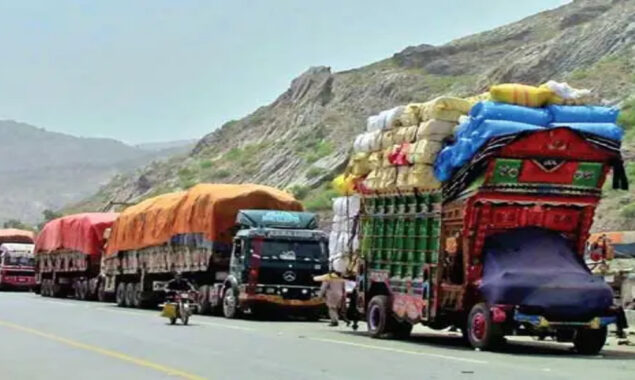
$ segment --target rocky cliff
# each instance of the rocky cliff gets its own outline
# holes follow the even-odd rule
[[[203,138],[187,156],[151,165],[131,176],[120,176],[99,191],[97,195],[75,206],[72,210],[100,208],[111,200],[131,202],[163,192],[187,187],[199,181],[222,182],[254,182],[289,188],[311,208],[319,210],[329,207],[326,182],[345,165],[353,136],[363,130],[366,117],[383,109],[413,101],[424,101],[442,94],[469,95],[484,91],[491,83],[510,82],[539,83],[552,79],[566,81],[576,86],[590,88],[602,96],[607,103],[620,104],[635,93],[635,0],[577,0],[565,6],[535,15],[515,23],[438,46],[424,45],[409,47],[387,59],[357,69],[334,73],[327,67],[313,67],[292,81],[290,87],[272,103],[262,107],[240,120],[230,121]],[[635,192],[610,192],[597,223],[600,228],[635,228],[635,218],[621,208],[632,204],[635,217]],[[635,135],[630,129],[624,149],[631,162]],[[629,171],[635,171],[632,162]]]

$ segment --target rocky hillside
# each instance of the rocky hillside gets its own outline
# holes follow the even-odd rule
[[[482,92],[492,83],[509,82],[539,83],[552,79],[566,81],[576,86],[587,87],[602,95],[608,103],[619,104],[635,93],[635,0],[577,0],[565,6],[538,14],[515,23],[438,46],[423,45],[407,48],[387,59],[357,69],[334,73],[327,67],[313,67],[293,80],[289,88],[272,103],[258,109],[243,119],[229,122],[203,138],[188,156],[149,166],[134,175],[118,177],[91,198],[75,206],[74,210],[99,208],[111,200],[132,202],[155,194],[188,187],[199,181],[220,182],[257,182],[290,189],[311,209],[322,210],[329,207],[329,191],[325,182],[344,167],[353,136],[363,130],[366,116],[389,107],[413,101],[424,101],[442,94],[468,95]],[[635,228],[635,202],[635,192],[610,192],[597,225],[603,228]],[[624,153],[632,160],[634,134],[631,128]],[[635,171],[631,162],[630,171]]]
[[[43,210],[59,208],[70,202],[76,202],[93,193],[110,181],[115,174],[146,165],[152,160],[174,151],[177,146],[172,146],[169,151],[151,151],[130,146],[116,140],[99,138],[83,138],[47,131],[27,124],[10,121],[0,121],[0,139],[4,147],[0,151],[0,175],[2,186],[0,193],[0,223],[10,219],[16,219],[29,223],[34,223],[40,220]]]

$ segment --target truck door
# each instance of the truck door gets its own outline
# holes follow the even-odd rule
[[[239,238],[235,238],[233,244],[232,249],[232,253],[230,261],[230,275],[234,277],[238,282],[242,282],[242,273],[244,269],[245,255],[245,242]]]

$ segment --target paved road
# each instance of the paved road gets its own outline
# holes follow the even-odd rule
[[[476,352],[463,346],[458,336],[448,334],[440,335],[421,329],[408,341],[374,340],[345,328],[330,329],[324,323],[230,320],[194,315],[191,326],[170,326],[154,311],[122,309],[106,304],[44,298],[32,294],[18,293],[0,293],[0,380],[83,380],[228,379],[294,380],[361,379],[365,380],[402,378],[421,379],[598,379],[602,380],[633,379],[635,375],[635,352],[613,351],[610,347],[597,357],[582,357],[569,352],[567,345],[510,342],[505,353]]]

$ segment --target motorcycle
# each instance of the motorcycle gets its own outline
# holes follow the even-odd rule
[[[170,324],[173,325],[176,323],[177,319],[181,319],[183,325],[187,325],[189,321],[189,317],[193,314],[196,305],[193,300],[197,299],[193,293],[194,292],[178,292],[161,306],[163,307],[161,316],[168,318],[170,320]]]

